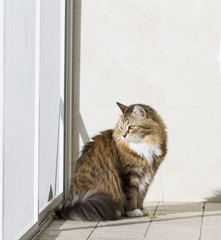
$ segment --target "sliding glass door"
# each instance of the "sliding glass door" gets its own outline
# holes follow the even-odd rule
[[[15,240],[20,238],[27,239],[37,232],[41,223],[64,198],[64,141],[66,84],[68,80],[65,76],[65,18],[66,0],[0,0],[1,11],[0,28],[1,34],[0,46],[2,51],[0,64],[1,69],[0,118],[0,190],[0,239],[9,240]]]

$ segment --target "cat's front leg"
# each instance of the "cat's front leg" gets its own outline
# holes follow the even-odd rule
[[[126,197],[125,212],[128,217],[138,217],[146,215],[147,215],[150,213],[143,208],[143,196],[141,200],[138,186],[132,184],[126,188],[126,193],[125,191]],[[142,201],[142,205],[141,203]]]
[[[131,187],[131,188],[127,190],[126,197],[125,212],[128,217],[136,217],[143,216],[142,210],[138,209],[137,204],[138,196],[138,192],[136,188],[135,187]]]
[[[138,209],[141,209],[143,214],[143,216],[151,215],[150,214],[150,213],[148,209],[149,208],[144,207],[143,205],[144,199],[147,191],[147,189],[145,193],[141,192],[139,192],[138,197],[138,201],[137,205]]]

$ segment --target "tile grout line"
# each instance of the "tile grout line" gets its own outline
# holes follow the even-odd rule
[[[89,235],[86,240],[89,240],[91,236],[99,224],[101,222],[98,222]]]
[[[202,209],[202,215],[200,229],[199,240],[201,240],[202,235],[203,223],[204,218],[205,208],[206,203],[204,201]]]
[[[144,235],[144,239],[146,237],[149,230],[150,226],[153,221],[153,219],[151,219],[149,223],[146,231]],[[159,203],[158,201],[154,211],[153,215],[155,215],[157,211],[158,205],[159,207]]]

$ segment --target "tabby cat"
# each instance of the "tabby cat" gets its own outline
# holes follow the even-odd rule
[[[165,125],[160,117],[152,107],[141,104],[136,104],[128,106],[117,103],[123,114],[121,116],[114,130],[107,130],[102,132],[85,145],[79,159],[77,160],[74,177],[72,179],[70,195],[69,199],[57,208],[56,212],[57,216],[67,219],[93,221],[115,220],[124,215],[131,217],[135,217],[148,215],[148,210],[143,207],[144,198],[151,183],[157,171],[167,152],[167,134]]]

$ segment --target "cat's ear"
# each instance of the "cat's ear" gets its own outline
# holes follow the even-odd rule
[[[127,106],[124,105],[118,102],[116,102],[116,103],[123,113],[124,113],[124,112],[127,107]]]
[[[141,106],[137,105],[135,105],[133,110],[132,115],[139,118],[144,119],[146,118],[146,112]]]

